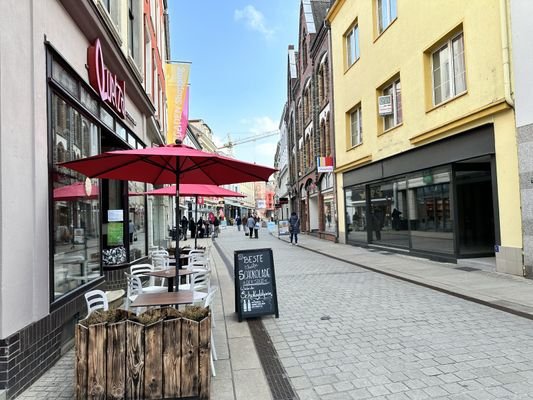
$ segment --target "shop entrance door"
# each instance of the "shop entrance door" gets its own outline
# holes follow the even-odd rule
[[[490,256],[494,254],[495,230],[493,196],[490,163],[477,163],[473,164],[459,164],[455,171],[456,185],[457,217],[457,241],[459,257]]]

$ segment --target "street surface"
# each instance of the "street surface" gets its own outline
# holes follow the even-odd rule
[[[276,274],[280,319],[268,315],[262,318],[279,356],[300,399],[373,399],[402,400],[425,399],[533,399],[533,321],[376,273],[288,244],[261,230],[258,240],[246,237],[229,226],[216,240],[232,262],[234,249],[269,247],[273,249]]]
[[[361,268],[281,241],[262,228],[257,239],[250,239],[233,227],[222,229],[216,241],[233,267],[233,251],[237,249],[273,248],[280,318],[265,316],[261,317],[291,384],[301,400],[336,399],[416,400],[421,399],[482,400],[533,399],[533,321],[511,314]],[[217,316],[228,320],[217,322],[216,340],[219,357],[212,399],[255,400],[249,396],[239,396],[239,385],[254,388],[254,382],[239,382],[250,371],[230,372],[228,362],[241,365],[246,358],[251,359],[250,348],[237,346],[228,351],[225,334],[245,325],[238,324],[232,307],[221,310],[221,298],[216,298]],[[73,398],[74,388],[74,353],[72,349],[50,370],[18,398],[23,400]],[[233,291],[228,279],[213,282],[220,285],[226,302],[231,299]],[[215,265],[218,277],[224,274],[222,261]],[[472,279],[478,275],[467,275]]]

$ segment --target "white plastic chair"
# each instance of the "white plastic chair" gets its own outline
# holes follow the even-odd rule
[[[210,271],[205,269],[193,269],[194,274],[190,275],[190,283],[184,284],[179,285],[179,290],[194,290],[194,303],[204,299],[208,294],[210,287]]]
[[[146,277],[149,279],[145,279],[145,285],[143,285],[143,291],[147,293],[154,293],[167,291],[165,284],[164,279],[161,279],[161,284],[156,286],[155,281],[155,277],[146,275],[146,273],[154,271],[154,268],[152,264],[135,264],[130,266],[130,274],[135,275],[139,277]]]
[[[216,352],[215,344],[214,340],[213,331],[213,327],[215,326],[213,310],[212,311],[211,305],[214,299],[214,297],[218,289],[216,286],[210,289],[208,294],[204,300],[204,304],[202,305],[206,308],[209,307],[211,312],[211,350],[210,359],[212,376],[215,377],[216,373],[214,364],[214,360],[218,359]]]
[[[95,310],[100,310],[106,311],[109,309],[108,300],[106,295],[104,291],[100,290],[93,290],[85,293],[85,297],[88,311],[88,316]]]
[[[151,252],[152,265],[153,264],[155,268],[165,269],[169,267],[169,252],[165,250],[155,250]]]
[[[143,288],[142,283],[139,276],[133,275],[125,272],[127,279],[127,291],[125,305],[126,310],[130,310],[130,304],[136,299],[139,294],[143,293]],[[136,309],[137,316],[141,311],[140,307]]]

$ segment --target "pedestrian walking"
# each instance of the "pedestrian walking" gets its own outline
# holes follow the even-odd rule
[[[187,240],[187,231],[189,223],[185,215],[184,215],[180,221],[182,233],[182,237],[184,241]]]
[[[220,225],[220,221],[218,217],[215,217],[213,221],[213,236],[211,237],[215,238],[219,236],[218,235],[220,231],[219,227]]]
[[[249,230],[249,236],[251,240],[253,237],[255,225],[255,219],[251,216],[253,215],[249,215],[247,219],[247,226]]]
[[[237,224],[238,231],[242,230],[241,229],[241,222],[242,224],[241,218],[238,214],[235,220],[236,226]]]
[[[257,216],[255,216],[254,221],[255,221],[254,228],[254,238],[258,239],[258,234],[260,227],[260,218]]]
[[[300,231],[300,221],[296,213],[296,212],[293,211],[289,219],[289,223],[290,241],[291,244],[298,245],[298,236],[297,236]]]
[[[248,217],[246,216],[244,216],[242,220],[243,230],[245,234],[245,236],[248,236],[249,234],[249,229],[247,225]]]
[[[189,229],[191,232],[190,238],[195,238],[196,232],[196,224],[193,218],[191,217],[189,220]]]

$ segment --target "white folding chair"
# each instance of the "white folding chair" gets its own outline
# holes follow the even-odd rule
[[[213,310],[212,311],[211,305],[214,299],[214,297],[218,289],[216,286],[210,289],[208,294],[204,300],[204,304],[202,305],[206,308],[209,307],[211,312],[211,350],[210,359],[212,376],[216,376],[216,373],[214,364],[214,360],[218,359],[215,346],[213,331],[213,327],[215,326]]]
[[[139,277],[144,277],[149,278],[144,280],[143,285],[143,291],[147,293],[154,293],[167,291],[165,284],[164,279],[161,279],[160,285],[155,285],[155,277],[146,275],[146,273],[154,271],[154,268],[152,264],[135,264],[130,266],[130,274],[135,275]]]
[[[94,311],[100,309],[106,311],[109,309],[108,300],[106,295],[104,291],[100,290],[93,290],[85,293],[85,297],[88,311],[88,316]]]

